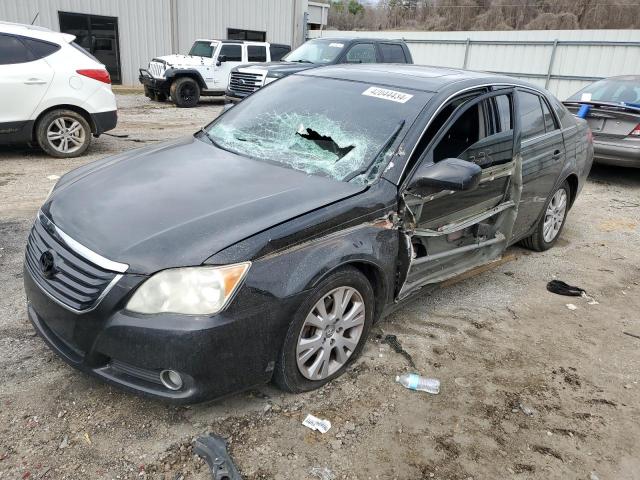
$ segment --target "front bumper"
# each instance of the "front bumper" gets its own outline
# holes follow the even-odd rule
[[[237,103],[241,101],[249,95],[250,94],[246,94],[238,92],[233,91],[229,89],[228,88],[225,92],[225,101],[228,102],[233,103]]]
[[[596,137],[594,139],[594,162],[598,163],[618,166],[640,168],[640,139],[631,141],[625,140],[613,141],[600,139]],[[624,145],[628,142],[631,145]]]
[[[145,93],[148,89],[153,92],[164,93],[168,93],[170,86],[170,82],[165,79],[160,79],[153,77],[149,71],[145,69],[139,69],[139,80],[141,84],[145,87]]]
[[[141,315],[126,311],[124,307],[131,293],[146,277],[126,273],[94,310],[84,313],[74,313],[55,302],[42,291],[25,267],[24,278],[29,317],[35,329],[53,351],[73,367],[126,390],[176,403],[194,403],[228,395],[269,381],[290,320],[300,301],[300,295],[283,299],[277,299],[259,291],[243,286],[229,308],[220,314],[209,317],[170,314],[154,315]],[[185,384],[176,392],[167,388],[159,381],[159,373],[166,368],[179,372]]]

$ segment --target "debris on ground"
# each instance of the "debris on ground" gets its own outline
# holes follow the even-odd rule
[[[407,360],[409,364],[412,368],[417,368],[411,356],[402,346],[398,340],[396,335],[386,335],[381,342],[387,344],[397,353],[403,356]]]
[[[308,471],[311,476],[319,478],[321,480],[335,480],[336,476],[329,468],[325,467],[313,467]]]
[[[243,480],[240,474],[228,453],[226,441],[222,437],[212,434],[199,437],[194,441],[194,453],[205,459],[211,471],[213,480]]]
[[[566,304],[566,306],[569,310],[573,310],[571,311],[577,310],[578,307],[576,305],[572,304]]]
[[[440,389],[440,382],[438,379],[422,377],[423,376],[411,373],[409,374],[405,374],[395,377],[395,381],[408,389],[419,391],[422,391],[433,394],[438,394]]]
[[[581,295],[581,297],[588,301],[589,306],[590,305],[597,305],[600,303],[594,299],[594,298],[590,296],[585,292],[584,291]]]
[[[324,434],[331,428],[331,421],[324,419],[320,419],[311,414],[308,414],[301,424],[313,430],[319,431]]]
[[[579,287],[570,285],[562,281],[558,280],[553,280],[548,282],[546,287],[549,292],[554,293],[559,295],[570,296],[583,296],[581,295],[587,291]]]
[[[623,331],[623,335],[624,333],[625,335],[639,339],[640,339],[640,335],[634,334],[629,332]]]
[[[535,410],[532,408],[522,403],[519,404],[519,408],[525,415],[529,416],[533,416],[535,414]]]

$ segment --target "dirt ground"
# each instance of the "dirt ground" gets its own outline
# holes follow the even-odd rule
[[[317,391],[301,395],[283,394],[271,385],[212,403],[186,407],[170,406],[124,393],[76,371],[57,358],[35,334],[27,319],[22,281],[23,250],[30,226],[56,177],[93,159],[193,132],[220,112],[221,104],[214,100],[189,111],[152,103],[140,95],[119,95],[120,121],[113,133],[127,138],[104,136],[94,141],[88,157],[58,161],[29,148],[0,150],[0,479],[208,479],[205,465],[190,452],[193,437],[211,431],[227,437],[232,455],[246,479],[625,479],[640,479],[640,170],[597,167],[575,205],[557,247],[542,254],[511,247],[500,266],[419,297],[376,326],[362,356],[346,375]],[[410,391],[393,382],[395,375],[411,370],[406,359],[380,340],[392,333],[412,357],[419,373],[440,379],[442,386],[439,396]],[[600,303],[549,294],[544,286],[554,277],[584,288]],[[300,423],[308,412],[331,421],[333,427],[325,434],[309,430]]]

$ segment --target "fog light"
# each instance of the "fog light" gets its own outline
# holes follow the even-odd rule
[[[163,370],[160,374],[160,379],[163,385],[167,388],[171,390],[180,390],[183,385],[183,381],[179,373],[173,370]]]

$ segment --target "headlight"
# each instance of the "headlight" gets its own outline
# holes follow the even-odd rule
[[[204,266],[168,269],[157,273],[144,282],[135,292],[125,308],[130,311],[147,314],[164,313],[174,313],[196,315],[209,315],[221,311],[227,304],[241,283],[251,264],[247,262],[238,264],[218,267],[214,266]]]
[[[266,85],[278,79],[280,77],[266,77],[263,85]]]

